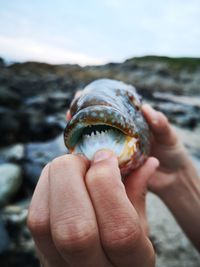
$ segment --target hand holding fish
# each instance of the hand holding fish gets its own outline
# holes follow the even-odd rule
[[[28,224],[34,238],[39,258],[43,267],[60,267],[77,266],[86,267],[91,266],[100,267],[104,266],[127,267],[131,266],[140,267],[155,267],[154,250],[146,232],[145,209],[145,196],[148,180],[158,166],[158,162],[155,158],[151,157],[147,159],[143,166],[132,172],[126,179],[125,184],[122,181],[117,159],[113,152],[106,150],[100,150],[95,155],[91,162],[81,155],[65,155],[54,160],[44,168],[33,196],[29,211]]]
[[[200,233],[199,229],[200,217],[200,180],[197,171],[183,145],[180,141],[175,131],[168,121],[164,114],[155,110],[148,105],[144,104],[142,109],[145,117],[150,127],[152,134],[151,155],[157,158],[161,164],[149,181],[148,188],[160,197],[165,204],[167,205],[182,228],[195,246],[200,252]]]
[[[198,229],[200,218],[200,181],[198,174],[183,145],[180,141],[175,131],[168,121],[164,114],[155,110],[148,105],[143,105],[142,108],[143,114],[150,127],[151,133],[151,155],[157,158],[160,162],[160,166],[149,181],[148,188],[153,192],[159,196],[172,212],[178,222],[195,246],[200,250],[200,242],[199,244],[200,237]],[[76,100],[80,97],[83,91],[79,91],[75,97]],[[104,85],[106,85],[109,81],[105,81]],[[70,120],[70,112],[67,113]],[[144,136],[144,132],[139,134]],[[187,221],[188,217],[192,221]],[[130,163],[134,166],[135,162]],[[114,82],[112,87],[115,87]],[[134,120],[134,114],[132,114],[133,118]]]
[[[80,92],[67,116],[70,122],[65,132],[65,140],[66,144],[74,155],[65,155],[54,160],[44,168],[34,193],[29,210],[28,225],[34,238],[38,254],[43,267],[93,266],[98,267],[127,267],[131,266],[140,267],[155,267],[155,257],[154,250],[148,236],[148,228],[145,210],[145,198],[147,187],[161,198],[171,211],[180,225],[196,247],[200,250],[200,234],[199,230],[200,212],[200,184],[197,173],[187,153],[167,119],[163,114],[146,105],[141,106],[136,93],[132,95],[126,85],[104,80],[94,84],[98,86],[103,84],[113,89],[111,95],[106,95],[106,91],[99,94],[97,98],[91,98],[90,94],[78,101]],[[148,124],[152,134],[151,152],[149,157],[150,148]],[[97,149],[105,145],[104,138],[111,149]],[[122,181],[121,173],[126,173],[126,178]],[[115,103],[115,96],[121,97],[117,102],[120,106]],[[88,104],[93,109],[87,112]],[[99,145],[92,147],[91,142]],[[104,106],[103,112],[98,106]],[[147,122],[147,124],[142,116],[142,111]],[[113,88],[113,84],[119,86],[118,88]],[[82,152],[88,157],[78,154]],[[71,119],[74,113],[76,119]],[[99,102],[97,106],[94,100]],[[132,115],[136,118],[134,122]]]
[[[168,121],[164,114],[155,110],[148,105],[143,105],[141,109],[151,131],[151,155],[157,158],[160,162],[160,166],[152,177],[149,182],[148,188],[153,192],[159,196],[172,212],[178,222],[195,246],[200,250],[200,233],[198,230],[200,218],[200,181],[198,174],[183,145],[180,141],[175,131]],[[100,84],[100,87],[108,87],[106,92],[103,95],[108,91],[116,96],[108,103],[112,106],[118,105],[116,107],[119,111],[123,109],[126,112],[123,112],[130,121],[129,128],[133,121],[133,129],[136,130],[138,137],[146,137],[145,142],[139,142],[140,146],[134,151],[132,158],[133,160],[129,159],[125,169],[129,173],[131,166],[136,167],[143,162],[142,157],[145,159],[149,153],[148,144],[149,135],[144,120],[136,121],[136,113],[141,119],[140,108],[140,101],[129,101],[132,99],[138,99],[136,90],[134,93],[135,88],[131,87],[131,90],[134,92],[131,98],[126,99],[126,94],[122,94],[125,91],[129,93],[130,86],[119,82],[103,79],[93,83],[94,85],[95,92],[98,91],[96,85]],[[80,98],[84,91],[79,91],[75,98],[75,102]],[[142,150],[140,149],[145,148],[143,153],[138,158],[136,152]],[[141,130],[137,130],[138,125],[144,125]],[[86,106],[92,105],[92,101],[87,101]],[[128,108],[135,110],[135,112],[127,112]],[[119,103],[119,97],[123,97],[123,101]],[[69,119],[71,119],[71,113],[68,112]],[[125,145],[126,154],[129,150]],[[115,123],[109,126],[116,127]],[[109,97],[106,97],[106,101],[108,101]],[[192,221],[187,221],[188,217]],[[123,168],[121,168],[122,174],[123,172]],[[118,157],[119,161],[120,164],[120,157]]]

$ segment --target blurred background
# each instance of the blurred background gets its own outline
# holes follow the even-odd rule
[[[34,189],[43,166],[54,158],[67,152],[63,142],[63,130],[66,124],[65,113],[76,91],[95,79],[104,77],[117,79],[135,85],[145,101],[157,109],[165,113],[175,128],[200,172],[200,4],[199,0],[138,1],[124,0],[88,0],[82,1],[22,0],[14,1],[0,0],[0,163],[0,267],[25,266],[38,267],[39,264],[35,255],[34,246],[31,236],[26,226],[27,209]],[[148,212],[151,229],[151,237],[157,253],[157,266],[184,267],[199,267],[200,258],[167,209],[154,195],[148,194]]]

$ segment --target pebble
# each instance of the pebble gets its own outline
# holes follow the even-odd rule
[[[62,133],[61,135],[60,135],[56,138],[48,142],[44,142],[30,143],[25,146],[25,156],[26,160],[23,165],[23,170],[25,177],[25,179],[31,190],[34,190],[40,176],[42,170],[45,165],[50,162],[55,158],[62,155],[66,154],[68,152],[64,144],[63,137]]]
[[[4,205],[10,201],[13,196],[17,193],[22,183],[22,173],[21,169],[18,165],[10,163],[5,163],[0,165],[0,207]]]
[[[9,249],[10,243],[10,239],[4,224],[0,216],[0,254],[1,254]]]
[[[0,149],[0,159],[3,160],[8,161],[17,160],[21,160],[24,156],[24,148],[23,144],[15,144],[17,145],[13,145],[5,148]]]

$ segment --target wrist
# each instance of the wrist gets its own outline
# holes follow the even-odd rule
[[[170,210],[179,224],[195,246],[200,252],[200,234],[199,230],[200,214],[200,180],[197,171],[194,166],[192,162],[189,160],[187,165],[183,169],[178,172],[176,177],[173,183],[169,187],[162,191],[159,196],[166,205]]]
[[[173,172],[166,174],[166,179],[162,179],[162,185],[155,189],[157,189],[155,193],[161,198],[164,202],[168,200],[168,198],[172,199],[171,198],[179,196],[184,195],[185,191],[190,191],[192,186],[198,181],[197,184],[199,181],[199,176],[197,171],[193,163],[187,153],[182,153],[179,157],[180,163],[181,161],[180,166],[178,170],[175,169]]]
[[[158,193],[157,191],[158,196],[162,199],[164,203],[169,204],[173,201],[174,197],[175,199],[179,198],[179,200],[181,200],[183,196],[183,200],[184,202],[186,195],[190,192],[196,187],[196,182],[197,184],[199,183],[199,179],[197,171],[191,160],[188,157],[185,161],[183,166],[176,172],[172,175],[170,180]]]

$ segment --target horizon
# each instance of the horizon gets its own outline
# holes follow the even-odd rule
[[[173,60],[188,60],[186,59],[193,60],[200,60],[200,57],[180,57],[160,55],[147,55],[131,57],[124,60],[120,62],[121,61],[114,61],[108,62],[101,64],[88,64],[82,65],[78,63],[67,63],[69,62],[63,63],[52,63],[41,61],[28,60],[22,61],[18,61],[8,60],[0,55],[0,60],[2,59],[4,64],[7,66],[10,66],[15,64],[32,63],[45,64],[54,66],[61,65],[77,65],[81,67],[94,66],[101,66],[109,64],[122,64],[129,60],[140,59],[158,58],[160,60],[172,59]]]
[[[22,0],[12,3],[6,0],[2,0],[0,4],[0,46],[0,56],[9,62],[25,62],[30,61],[47,63],[52,64],[78,64],[82,66],[89,65],[100,65],[112,62],[117,62],[121,63],[128,59],[148,55],[175,57],[185,57],[200,58],[200,27],[198,27],[200,20],[200,2],[197,0],[191,0],[189,3],[185,0],[170,0],[166,3],[161,1],[155,0],[151,3],[147,0],[143,0],[139,3],[135,1],[127,0],[104,0],[95,2],[88,0],[81,2],[76,0],[69,3],[63,0],[58,0],[56,3],[51,0],[37,1],[29,0],[31,1]]]

